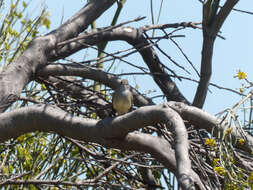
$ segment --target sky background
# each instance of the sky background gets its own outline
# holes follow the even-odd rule
[[[233,77],[239,69],[246,72],[249,80],[253,79],[252,61],[253,55],[252,51],[253,47],[253,35],[252,37],[253,28],[252,21],[253,15],[233,11],[226,21],[221,30],[221,34],[227,40],[216,38],[213,59],[213,69],[211,82],[224,87],[235,89],[239,89],[242,82]],[[202,19],[202,4],[197,0],[183,0],[185,1],[172,0],[168,1],[164,0],[159,24],[175,23],[180,22],[200,22]],[[46,0],[40,1],[47,9],[50,13],[51,26],[51,30],[57,28],[60,24],[68,19],[78,10],[85,5],[86,1],[82,0]],[[185,38],[179,38],[175,39],[191,61],[199,71],[200,65],[202,41],[202,31],[198,29],[185,29],[174,34],[185,35]],[[137,27],[151,24],[150,0],[126,0],[125,5],[118,21],[118,23],[127,21],[135,18],[139,16],[146,16],[147,18],[139,22],[129,24],[130,26]],[[218,89],[214,87],[210,87],[211,93],[209,91],[204,107],[205,110],[213,114],[230,107],[241,99],[241,97],[230,92]],[[165,40],[159,44],[162,49],[178,63],[179,63],[190,71],[191,75],[174,66],[166,57],[158,53],[162,63],[176,71],[177,74],[185,76],[199,80],[196,74],[176,47],[169,40]],[[151,97],[161,94],[150,76],[137,76],[134,78],[130,76],[124,77],[129,79],[132,86],[138,84],[140,92],[144,93],[151,89],[158,91],[148,95]],[[177,79],[176,82],[179,88],[189,101],[192,101],[195,94],[197,84],[192,82],[187,81],[179,82]],[[97,27],[104,27],[109,25],[112,19],[116,6],[111,7],[97,22]],[[235,8],[253,12],[253,0],[240,0]],[[105,51],[117,51],[120,49],[126,49],[130,47],[126,43],[118,42],[113,42]],[[117,62],[117,73],[130,72],[135,72],[137,71],[121,62]],[[127,58],[127,60],[140,66],[146,66],[138,54],[135,54]],[[156,21],[161,0],[153,0],[155,19]],[[78,60],[83,60],[85,55],[88,53],[83,51],[72,57]],[[38,1],[32,1],[31,7],[35,10],[39,10],[38,5]],[[88,52],[89,58],[94,58],[94,53]],[[156,99],[156,103],[162,103],[163,99]]]

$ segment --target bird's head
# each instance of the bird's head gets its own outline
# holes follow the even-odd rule
[[[127,79],[123,79],[122,81],[121,79],[121,84],[124,85],[128,85],[128,80]]]

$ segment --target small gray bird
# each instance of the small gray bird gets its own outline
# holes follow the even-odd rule
[[[113,107],[117,112],[120,115],[122,115],[128,112],[131,107],[133,103],[133,96],[130,90],[130,88],[128,84],[128,80],[124,79],[121,82],[121,83],[120,87],[116,89],[113,95],[112,99]]]

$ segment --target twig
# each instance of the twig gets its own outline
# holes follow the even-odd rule
[[[95,33],[89,34],[83,34],[78,36],[78,37],[58,43],[57,46],[59,47],[70,43],[73,42],[83,39],[96,35],[98,35],[104,32],[109,31],[122,26],[128,24],[132,22],[136,22],[141,20],[147,17],[136,17],[138,18],[128,21],[124,22],[114,26],[106,27],[106,28],[99,31]]]

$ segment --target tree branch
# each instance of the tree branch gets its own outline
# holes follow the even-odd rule
[[[28,132],[32,132],[37,130],[45,132],[53,132],[72,138],[85,141],[99,143],[106,146],[118,145],[120,143],[115,143],[127,138],[127,134],[130,132],[146,126],[153,125],[159,122],[166,124],[167,127],[170,128],[173,134],[175,142],[175,148],[177,175],[180,184],[185,187],[191,186],[193,182],[190,176],[191,170],[191,163],[189,157],[188,148],[189,148],[187,131],[182,120],[178,114],[169,107],[160,105],[156,106],[150,106],[142,107],[137,110],[115,118],[106,118],[99,121],[72,116],[65,112],[55,106],[45,105],[37,105],[29,107],[23,108],[0,114],[0,142],[3,142],[11,138],[14,138]],[[150,146],[151,147],[161,149],[165,150],[167,147],[160,146],[158,144]],[[133,143],[129,148],[138,148],[138,144],[133,147]]]
[[[209,132],[214,134],[214,135],[220,132],[225,132],[226,127],[224,125],[221,120],[210,114],[196,107],[177,102],[168,102],[168,106],[169,106],[173,109],[178,112],[183,119],[188,121],[195,126],[200,129],[205,129]],[[241,139],[245,139],[245,143],[241,144],[237,143],[236,146],[238,146],[244,150],[252,154],[253,150],[253,137],[250,135],[246,133],[242,133],[235,127],[234,126],[231,134],[233,139],[237,140]]]
[[[172,173],[177,174],[177,169],[175,153],[170,144],[166,140],[159,137],[155,137],[149,134],[145,134],[138,132],[132,132],[127,135],[124,139],[125,140],[112,141],[109,145],[113,147],[128,150],[132,150],[144,152],[149,153],[165,166],[168,170],[174,172]],[[195,184],[196,183],[200,189],[205,189],[198,175],[192,170],[189,171],[189,172]],[[180,167],[184,167],[183,165]]]
[[[95,20],[103,13],[114,4],[116,0],[93,0],[91,1],[90,1],[81,9],[73,16],[62,25],[58,28],[47,34],[49,36],[53,36],[57,42],[58,43],[72,38],[75,37],[88,28],[89,25]],[[56,45],[55,42],[54,45]]]
[[[222,6],[215,19],[214,18],[214,22],[213,24],[215,29],[216,27],[216,34],[218,33],[221,27],[230,13],[233,9],[235,5],[240,1],[238,0],[227,0],[223,6]]]
[[[166,96],[168,100],[181,101],[179,102],[189,103],[179,90],[176,85],[165,70],[160,61],[155,51],[152,47],[152,43],[151,45],[144,36],[143,33],[145,31],[145,27],[140,29],[136,29],[131,27],[119,27],[109,31],[102,32],[100,31],[104,29],[95,29],[80,35],[84,38],[79,40],[71,43],[67,47],[66,45],[60,48],[55,55],[50,55],[56,59],[60,57],[65,57],[81,49],[103,42],[120,40],[125,41],[135,47],[136,49],[141,55],[143,59],[149,68],[157,85],[159,86]],[[182,25],[173,24],[171,27],[178,27]],[[90,35],[98,33],[99,31],[99,35]],[[86,38],[87,35],[90,38]]]
[[[214,14],[213,20],[208,20],[207,22],[205,15],[204,16],[205,11],[214,11],[212,10],[207,10],[207,8],[204,3],[203,6],[203,19],[202,23],[203,27],[203,42],[202,49],[201,66],[200,79],[198,87],[196,91],[195,96],[193,102],[193,106],[195,106],[201,108],[203,107],[206,97],[210,80],[212,72],[212,60],[214,44],[217,34],[225,20],[235,5],[239,0],[227,0],[225,4],[220,10],[216,16],[216,11]]]
[[[83,65],[71,64],[63,64],[65,65],[57,64],[51,64],[39,70],[37,74],[39,76],[45,77],[50,76],[79,76],[84,78],[85,79],[90,79],[104,84],[109,87],[113,89],[116,89],[121,85],[120,78],[113,74],[107,73],[101,70],[96,68]],[[132,87],[131,86],[131,91],[134,97],[134,104],[138,107],[144,106],[147,105],[154,105],[154,104],[151,99],[149,99],[143,96],[137,91]]]
[[[19,96],[22,90],[31,80],[34,75],[36,70],[46,64],[49,59],[50,61],[50,53],[55,47],[57,42],[73,37],[77,35],[82,31],[87,28],[92,21],[97,18],[116,1],[112,0],[94,0],[89,3],[70,19],[64,24],[57,29],[42,37],[38,37],[32,41],[22,55],[18,57],[15,61],[8,66],[5,71],[0,74],[0,112],[1,112],[8,108],[11,104],[15,98]]]

